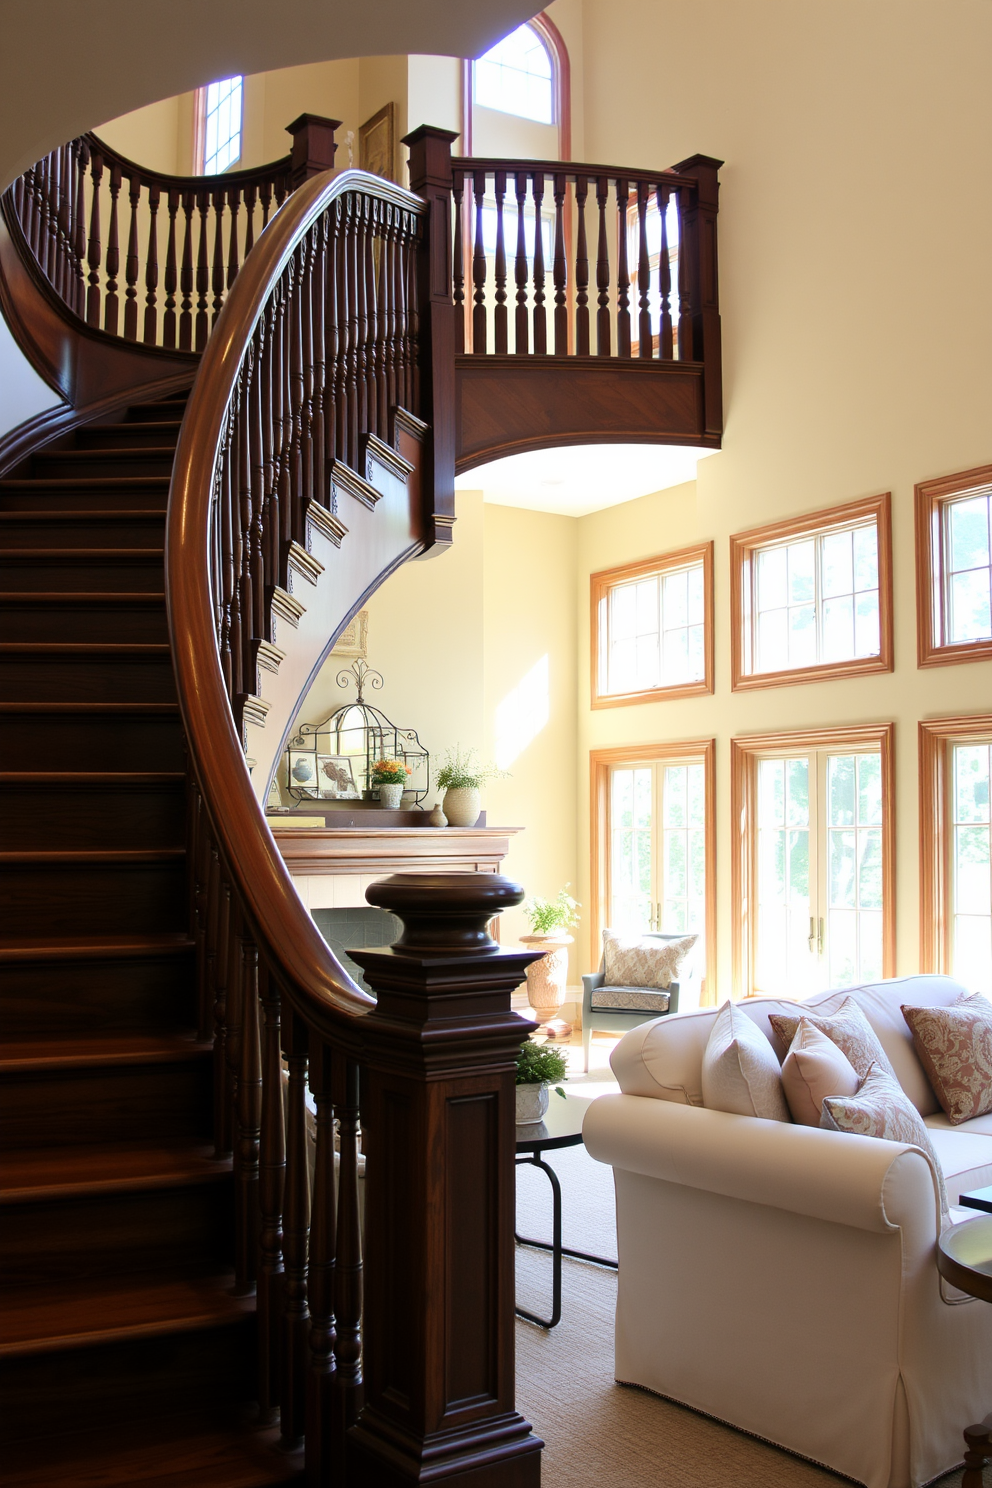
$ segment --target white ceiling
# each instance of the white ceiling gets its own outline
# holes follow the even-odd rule
[[[696,479],[697,461],[718,452],[695,447],[651,445],[605,445],[595,444],[525,452],[490,462],[455,478],[457,490],[482,490],[486,502],[578,517]]]

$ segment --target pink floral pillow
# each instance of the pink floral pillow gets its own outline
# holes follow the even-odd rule
[[[672,941],[662,941],[644,937],[626,937],[606,928],[603,932],[605,982],[607,986],[666,988],[678,977],[683,962],[698,938],[696,934]]]
[[[826,1096],[854,1096],[860,1083],[859,1077],[850,1061],[838,1045],[817,1029],[807,1018],[802,1017],[781,1071],[781,1082],[794,1122],[811,1126],[820,1126],[822,1102]]]
[[[873,1063],[877,1064],[893,1078],[897,1078],[893,1068],[865,1014],[853,998],[847,997],[835,1014],[828,1016],[818,1015],[810,1011],[802,1015],[816,1029],[825,1035],[839,1047],[861,1078],[865,1077]],[[777,1014],[770,1014],[769,1021],[785,1052],[790,1049],[799,1025],[800,1017]]]
[[[853,1096],[828,1096],[823,1099],[820,1126],[825,1129],[845,1132],[910,1144],[922,1149],[931,1162],[942,1216],[946,1220],[949,1214],[949,1207],[941,1166],[928,1131],[921,1117],[896,1079],[874,1063]]]
[[[957,1125],[992,1111],[992,1004],[980,994],[960,997],[954,1005],[941,1007],[902,1006],[902,1011],[913,1036],[914,1047],[925,1069],[940,1104],[952,1124]]]

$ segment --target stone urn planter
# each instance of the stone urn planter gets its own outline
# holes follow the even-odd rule
[[[396,809],[400,807],[405,786],[399,783],[382,783],[377,786],[380,807],[388,809]]]
[[[549,1104],[549,1088],[547,1082],[538,1083],[519,1084],[515,1087],[516,1095],[516,1125],[535,1124],[541,1122]]]
[[[481,811],[481,794],[479,788],[465,786],[461,787],[449,787],[445,792],[442,802],[442,809],[449,826],[462,827],[472,827],[476,825]]]
[[[529,1004],[540,1027],[538,1031],[550,1039],[566,1039],[571,1036],[572,1026],[558,1016],[566,995],[568,963],[568,946],[573,943],[573,937],[566,932],[543,935],[525,935],[520,937],[521,944],[534,949],[547,948],[544,956],[530,965],[526,972]]]

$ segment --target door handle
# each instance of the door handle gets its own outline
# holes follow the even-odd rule
[[[815,949],[816,933],[816,924],[815,919],[812,915],[809,920],[809,924],[808,947],[811,954],[813,954]]]

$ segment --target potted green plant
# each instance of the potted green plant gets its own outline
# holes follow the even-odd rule
[[[549,1105],[548,1085],[552,1082],[568,1079],[567,1059],[561,1050],[529,1039],[521,1047],[517,1058],[516,1079],[516,1123],[520,1125],[540,1122]],[[557,1093],[564,1098],[565,1092],[557,1085]]]
[[[445,792],[442,802],[442,809],[450,826],[471,827],[477,823],[481,809],[481,786],[489,779],[505,777],[507,773],[493,765],[480,762],[474,749],[462,750],[460,745],[444,752],[436,778],[437,786]]]
[[[568,962],[568,947],[574,938],[566,932],[578,922],[579,903],[570,895],[567,883],[553,899],[531,898],[523,904],[523,912],[531,926],[531,934],[520,937],[522,945],[546,948],[546,954],[527,968],[528,996],[535,1018],[548,1038],[565,1039],[571,1036],[572,1026],[558,1016],[566,995]]]
[[[378,792],[380,805],[386,808],[393,809],[400,807],[404,788],[411,771],[402,760],[381,758],[373,763],[370,774],[370,786]]]

